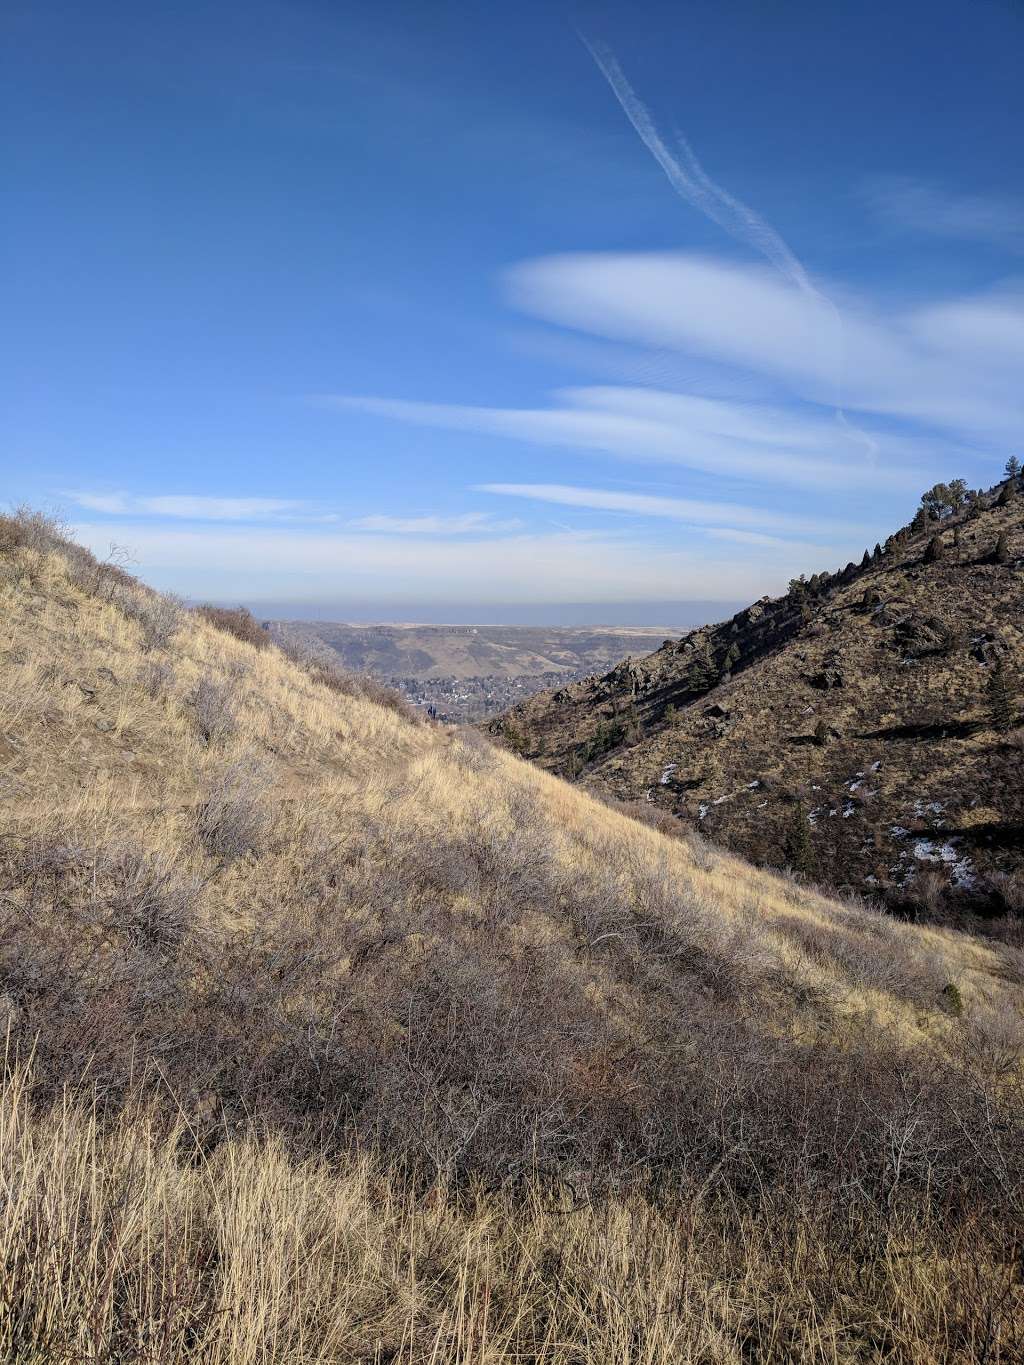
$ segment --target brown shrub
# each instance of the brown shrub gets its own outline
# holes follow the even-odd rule
[[[262,851],[273,822],[265,800],[269,777],[256,760],[243,758],[223,769],[211,783],[195,814],[196,833],[205,849],[214,856],[229,861],[251,853],[258,856]]]
[[[112,600],[128,619],[135,621],[142,631],[144,648],[167,648],[182,623],[181,601],[171,595],[154,592],[140,585],[120,585]]]
[[[210,745],[225,741],[234,733],[237,725],[231,689],[206,675],[199,680],[188,699],[189,703],[193,709],[199,734]]]
[[[45,514],[22,504],[9,515],[0,515],[0,551],[9,552],[22,547],[41,552],[47,552],[56,548],[64,549],[71,545],[67,538],[66,526],[59,516]]]
[[[205,604],[193,608],[194,612],[218,629],[228,633],[259,650],[266,649],[271,642],[270,637],[249,610],[242,605],[232,609]]]
[[[158,661],[150,660],[138,670],[138,681],[145,692],[151,699],[155,700],[168,694],[175,677],[175,669],[168,659],[162,659]]]

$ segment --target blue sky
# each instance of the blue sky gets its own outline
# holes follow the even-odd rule
[[[34,3],[5,7],[3,120],[7,281],[2,366],[6,498],[61,508],[93,549],[127,545],[146,580],[188,594],[307,614],[553,620],[587,602],[588,619],[672,619],[680,602],[738,603],[783,588],[791,574],[841,565],[911,516],[920,490],[942,477],[989,485],[1024,442],[1024,194],[1022,190],[1024,7],[1006,0],[918,4],[737,2],[585,6],[373,3]]]

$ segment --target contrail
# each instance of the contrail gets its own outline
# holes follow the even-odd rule
[[[844,332],[841,315],[835,303],[812,283],[804,267],[777,231],[755,211],[710,179],[686,139],[677,133],[681,156],[673,155],[658,130],[648,110],[631,86],[612,51],[605,44],[595,43],[581,33],[581,38],[630,122],[678,194],[735,238],[763,254],[786,279],[806,295],[823,305],[835,319],[840,352],[840,377],[843,369]],[[848,424],[842,407],[841,394],[837,392],[836,408],[838,421],[850,435],[864,443],[870,453],[877,454],[878,446],[870,437]],[[842,390],[841,376],[837,381],[837,390]]]
[[[817,298],[822,297],[812,284],[802,265],[777,232],[754,211],[709,179],[689,144],[679,135],[682,161],[672,154],[658,131],[648,110],[635,93],[610,49],[580,36],[608,83],[625,114],[677,193],[739,240],[754,247],[769,259],[783,275],[804,292]]]

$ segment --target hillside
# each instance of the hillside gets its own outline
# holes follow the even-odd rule
[[[941,518],[902,529],[862,565],[794,584],[786,597],[760,600],[728,621],[669,640],[647,657],[627,660],[605,675],[532,697],[489,726],[492,733],[519,752],[597,792],[650,803],[682,817],[715,841],[759,863],[797,866],[830,882],[934,913],[968,906],[993,914],[1024,911],[1024,753],[1018,680],[1024,665],[1024,496],[1001,502],[1002,484]],[[1008,714],[994,727],[989,681],[1001,662]]]
[[[236,637],[90,557],[39,517],[0,518],[0,1003],[7,1032],[0,1139],[0,1348],[3,1359],[244,1362],[588,1362],[1020,1359],[1024,1343],[1018,1252],[1024,1221],[1024,986],[1021,952],[942,929],[903,924],[751,867],[697,839],[671,838],[469,733],[426,724],[344,676]]]

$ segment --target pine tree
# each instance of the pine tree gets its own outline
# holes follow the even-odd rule
[[[929,542],[924,555],[924,563],[930,563],[940,562],[944,557],[945,548],[941,537],[936,535]]]
[[[1010,683],[1002,656],[993,666],[986,688],[990,724],[993,729],[1000,733],[1005,733],[1014,726],[1014,699]]]
[[[877,563],[881,560],[883,552],[880,543],[876,543],[873,554],[873,561]]]
[[[871,562],[871,555],[869,551],[865,550],[860,567],[863,569],[868,567]]]
[[[954,511],[960,508],[968,501],[969,493],[966,483],[963,479],[958,478],[951,481],[947,490],[949,498],[950,510]]]
[[[1005,530],[999,532],[995,547],[992,556],[992,561],[997,564],[1007,564],[1010,558],[1007,537]]]
[[[1005,473],[1008,478],[1015,479],[1021,474],[1021,465],[1019,460],[1015,456],[1011,456],[1007,461],[1005,467]]]

